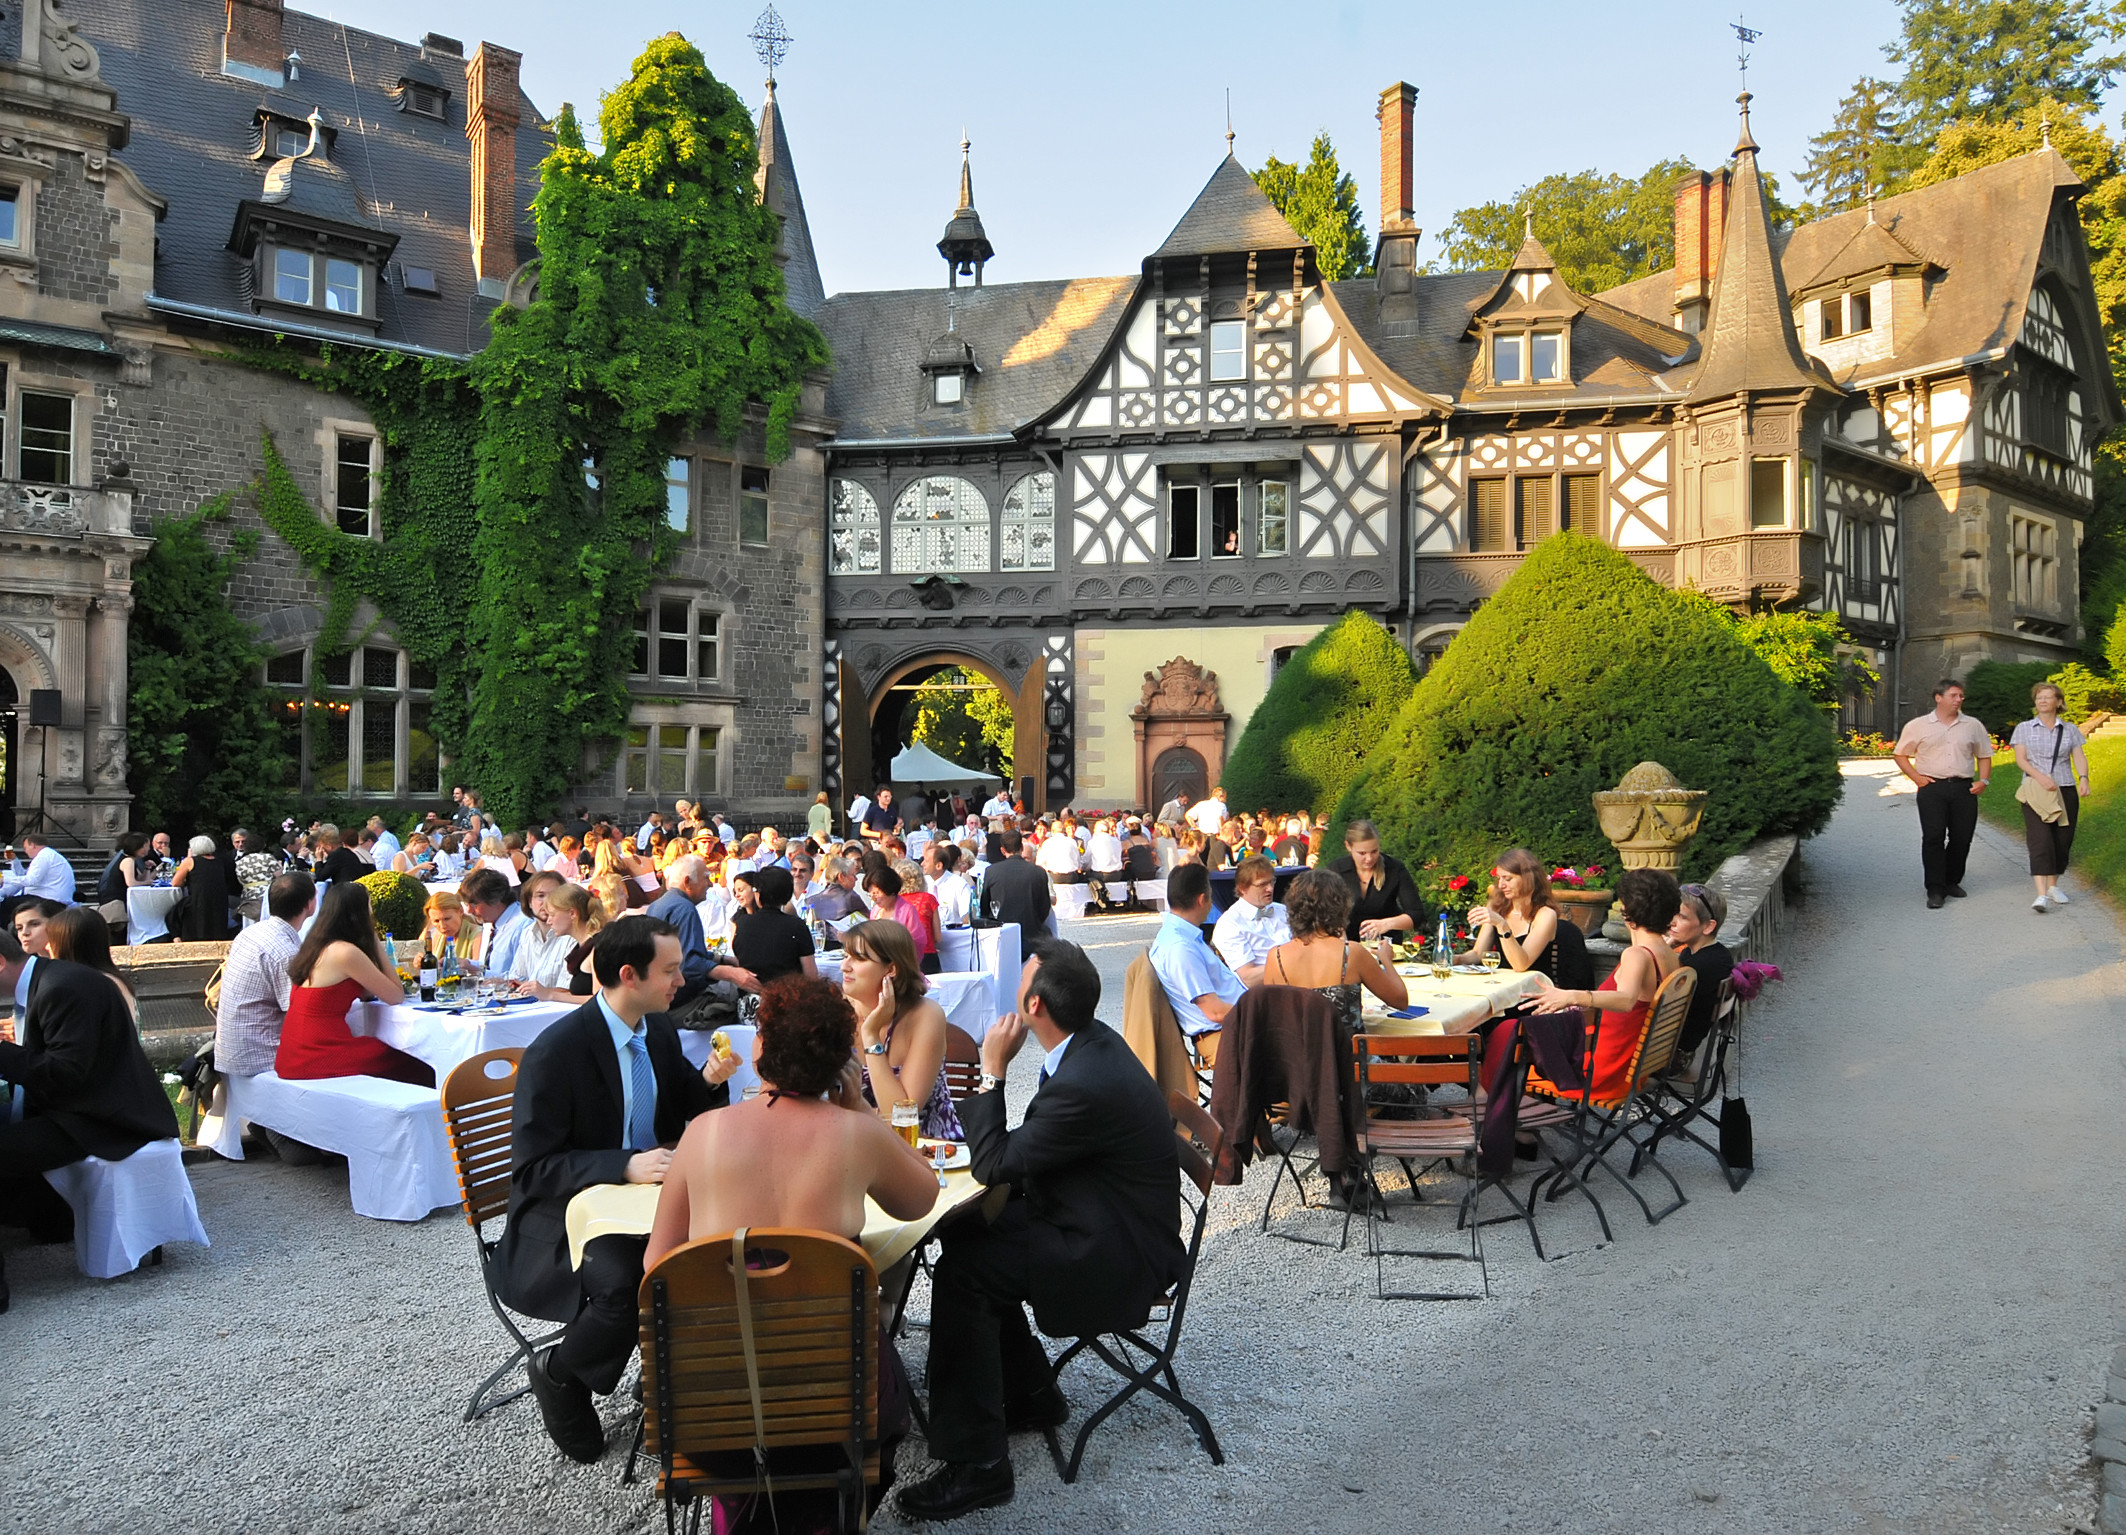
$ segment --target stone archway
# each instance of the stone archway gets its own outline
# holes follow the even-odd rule
[[[1145,672],[1139,705],[1131,711],[1137,750],[1136,801],[1147,810],[1157,810],[1168,790],[1166,781],[1182,776],[1192,756],[1202,768],[1206,790],[1223,771],[1230,717],[1221,705],[1216,674],[1179,655],[1155,672]]]
[[[1031,779],[1033,792],[1028,807],[1037,811],[1045,808],[1044,775],[1040,768],[1047,746],[1043,715],[1043,672],[1040,664],[1029,664],[1020,683],[1015,686],[1007,670],[995,661],[967,651],[940,647],[920,649],[890,661],[868,687],[844,650],[841,679],[842,795],[844,801],[872,791],[887,764],[873,762],[872,735],[878,712],[897,684],[913,676],[942,667],[958,666],[995,685],[1010,703],[1014,722],[1014,795],[1025,780]]]

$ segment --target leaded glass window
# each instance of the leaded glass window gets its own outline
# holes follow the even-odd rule
[[[894,505],[892,558],[896,573],[915,574],[989,571],[991,564],[989,509],[979,491],[969,481],[953,476],[933,475],[914,481],[901,494]]]
[[[834,479],[830,489],[830,574],[877,574],[881,569],[882,545],[879,512],[874,496],[860,483],[845,479]]]
[[[999,569],[1006,570],[1054,570],[1055,545],[1054,508],[1055,479],[1052,472],[1042,471],[1023,476],[1007,492],[1003,505]]]

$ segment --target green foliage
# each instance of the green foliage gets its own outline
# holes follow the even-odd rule
[[[390,939],[411,939],[420,936],[425,926],[425,908],[428,892],[420,879],[388,869],[360,877],[357,882],[369,891],[373,917],[380,933]]]
[[[1826,825],[1843,789],[1826,718],[1702,605],[1659,586],[1619,552],[1579,533],[1562,533],[1541,542],[1499,593],[1485,602],[1423,679],[1337,806],[1336,824],[1363,817],[1377,822],[1386,848],[1416,867],[1429,862],[1454,871],[1483,868],[1506,847],[1526,845],[1554,864],[1614,864],[1615,852],[1599,831],[1590,798],[1643,760],[1658,760],[1688,786],[1710,790],[1699,835],[1686,852],[1686,872],[1702,875],[1757,837],[1780,833],[1814,834]]]
[[[1636,178],[1593,171],[1551,175],[1516,192],[1511,199],[1459,210],[1442,235],[1445,257],[1452,270],[1500,269],[1509,265],[1525,238],[1525,212],[1533,211],[1535,229],[1568,285],[1585,294],[1603,291],[1674,265],[1674,184],[1694,167],[1686,158],[1663,159]]]
[[[151,549],[133,566],[133,609],[127,637],[129,782],[140,821],[181,838],[203,831],[222,836],[239,824],[277,825],[280,786],[288,767],[261,678],[265,654],[250,628],[231,613],[223,593],[234,572],[255,550],[256,534],[232,538],[228,554],[217,553],[205,535],[208,525],[227,519],[234,497],[232,492],[209,500],[193,515],[157,521]]]
[[[2112,711],[2126,708],[2126,688],[2073,661],[2057,668],[2045,661],[2014,663],[1986,660],[1974,665],[1965,680],[1964,711],[1979,720],[1995,736],[2004,740],[2018,723],[2033,716],[2032,691],[2039,683],[2052,682],[2063,692],[2063,716],[2078,723],[2099,710]]]
[[[1804,212],[1807,219],[1823,217],[1863,205],[1872,191],[1876,196],[1903,184],[1926,155],[1924,149],[1911,147],[1902,135],[1897,117],[1894,86],[1873,77],[1863,77],[1839,104],[1831,127],[1810,138],[1810,154],[1798,181],[1816,199]]]
[[[1724,623],[1784,681],[1797,688],[1816,706],[1830,712],[1839,708],[1849,694],[1870,697],[1881,678],[1835,614],[1804,610],[1774,610],[1742,614],[1691,589],[1678,594]]]
[[[765,402],[767,453],[784,457],[805,371],[826,365],[824,338],[783,304],[775,215],[755,198],[756,152],[750,116],[736,94],[709,73],[698,50],[675,32],[652,42],[601,108],[602,151],[588,151],[572,114],[562,113],[535,203],[541,265],[537,295],[525,310],[497,310],[492,341],[472,367],[480,398],[474,598],[465,629],[477,666],[464,766],[503,821],[517,824],[545,809],[580,772],[586,742],[618,736],[625,724],[632,615],[674,538],[665,521],[665,468],[682,436],[704,423],[735,439],[750,402]]]
[[[1342,172],[1329,135],[1324,130],[1314,137],[1308,162],[1303,168],[1271,156],[1253,177],[1259,187],[1300,236],[1314,245],[1321,276],[1330,281],[1371,275],[1370,247],[1353,177]]]
[[[1332,811],[1375,741],[1417,685],[1409,657],[1395,637],[1369,614],[1355,610],[1318,634],[1290,658],[1250,717],[1221,774],[1231,805],[1326,814]]]
[[[2095,109],[2111,76],[2126,66],[2126,54],[2096,52],[2099,44],[2116,40],[2115,24],[2102,0],[1899,0],[1903,14],[1899,39],[1883,49],[1889,60],[1904,70],[1896,86],[1898,116],[1906,142],[1927,144],[1951,122],[2023,117],[2047,100]]]
[[[948,668],[931,677],[915,690],[902,714],[910,739],[963,766],[997,772],[1008,780],[1014,775],[1014,721],[1010,702],[996,685],[960,668]]]

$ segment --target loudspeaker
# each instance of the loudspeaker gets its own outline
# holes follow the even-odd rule
[[[57,690],[32,689],[29,696],[29,712],[28,723],[32,725],[58,727],[61,723],[61,693]]]
[[[1020,780],[1021,800],[1030,807],[1035,804],[1035,778],[1031,776],[1022,776]]]

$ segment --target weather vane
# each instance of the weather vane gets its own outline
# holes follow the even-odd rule
[[[1738,16],[1737,22],[1729,24],[1738,39],[1738,65],[1741,75],[1743,89],[1747,91],[1747,69],[1750,57],[1749,46],[1759,40],[1763,34],[1758,30],[1748,28]]]
[[[754,43],[757,56],[768,71],[768,78],[771,84],[793,39],[784,26],[780,16],[771,3],[759,16],[749,38]]]

